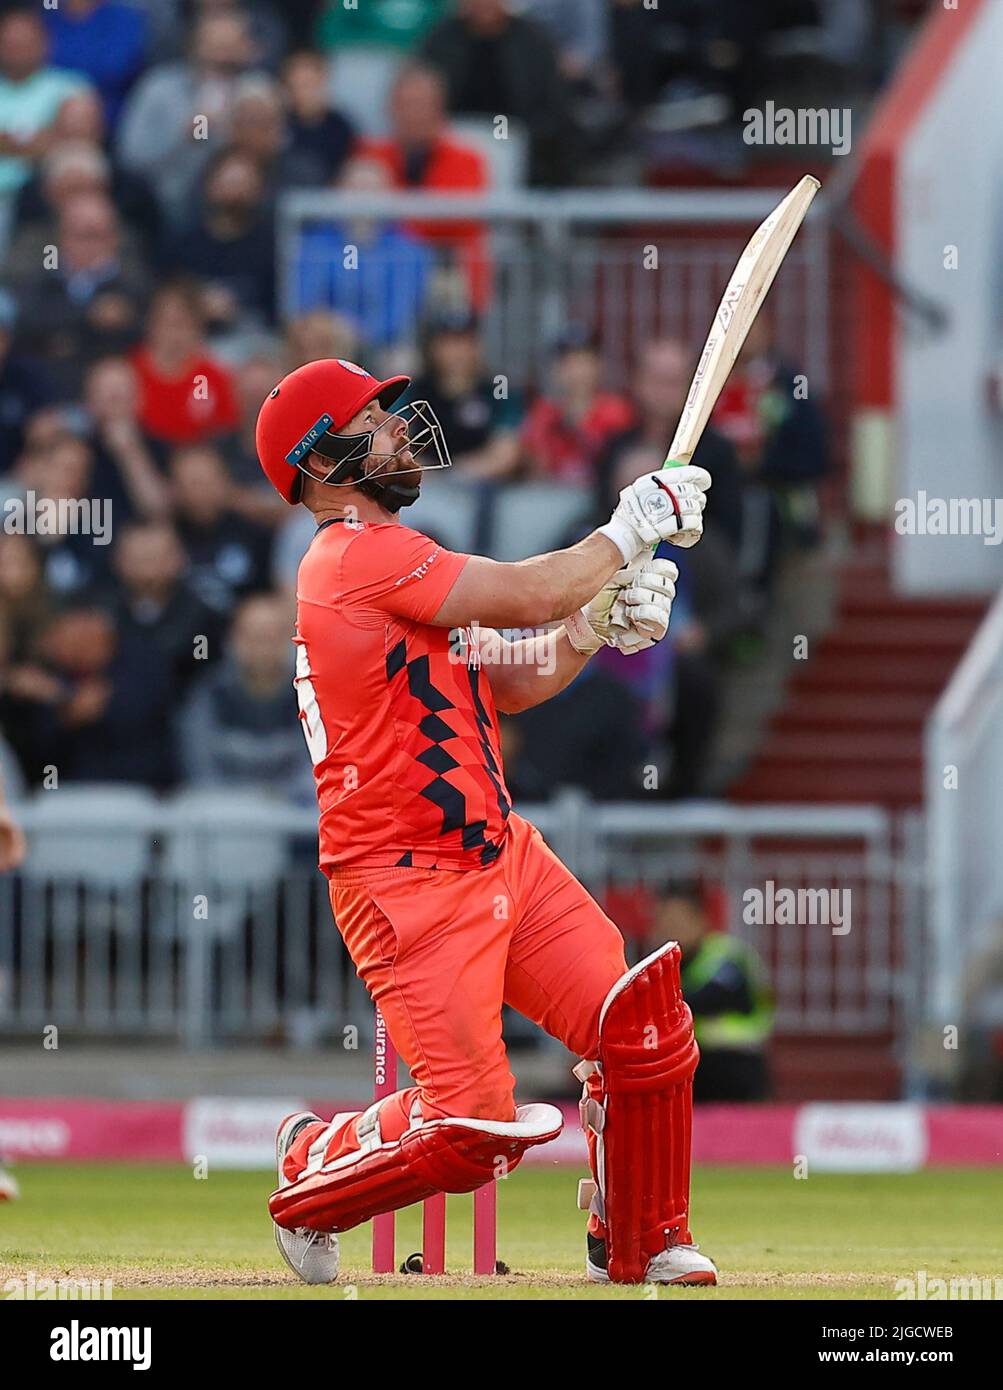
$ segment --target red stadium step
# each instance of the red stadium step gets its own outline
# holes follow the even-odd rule
[[[955,661],[935,664],[922,657],[880,657],[868,662],[848,660],[837,653],[826,653],[811,661],[795,678],[793,685],[800,692],[811,690],[826,692],[838,691],[857,692],[862,699],[870,692],[891,694],[902,690],[912,693],[922,692],[928,696],[931,704],[946,684]]]
[[[836,766],[855,765],[863,758],[873,765],[898,766],[911,766],[921,753],[921,740],[917,734],[889,734],[883,731],[867,732],[822,729],[807,733],[790,731],[785,724],[769,741],[762,755],[763,762],[779,766],[817,764]]]
[[[908,599],[891,592],[880,546],[871,543],[866,564],[849,567],[842,578],[833,629],[810,644],[809,659],[792,672],[785,702],[771,720],[758,755],[730,791],[739,802],[784,801],[874,802],[896,808],[918,804],[923,790],[922,763],[924,722],[977,629],[985,605],[966,598]]]
[[[917,805],[922,797],[922,773],[918,767],[902,769],[848,768],[837,770],[825,765],[784,768],[763,768],[757,763],[751,773],[741,779],[729,792],[729,798],[740,803],[796,803],[800,802],[846,804],[873,803],[895,809]]]
[[[839,618],[866,618],[896,621],[903,616],[903,599],[890,591],[870,592],[864,586],[841,590],[837,610]],[[953,623],[970,632],[979,622],[983,609],[981,604],[967,599],[922,600],[924,617],[937,621]]]
[[[921,614],[911,613],[893,617],[854,616],[852,620],[823,638],[823,648],[840,650],[856,648],[898,651],[902,649],[914,649],[925,652],[936,650],[952,652],[964,643],[966,635],[976,627],[977,623],[965,624],[962,632],[958,623]]]
[[[792,689],[792,698],[783,710],[782,727],[789,731],[800,731],[808,728],[817,730],[863,728],[878,730],[912,731],[921,729],[929,709],[929,701],[923,695],[874,693],[863,701],[857,692],[850,694],[839,692],[804,695]]]

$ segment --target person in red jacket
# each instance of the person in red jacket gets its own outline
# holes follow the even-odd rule
[[[531,475],[583,485],[594,485],[599,452],[610,438],[634,425],[635,411],[627,396],[603,388],[603,362],[595,342],[583,327],[570,324],[555,345],[549,391],[538,395],[528,413],[521,432],[522,447]]]
[[[138,377],[141,398],[140,419],[144,432],[158,441],[173,446],[197,442],[235,430],[239,421],[239,410],[230,374],[209,352],[203,341],[203,320],[196,288],[181,279],[162,286],[153,298],[147,319],[146,337],[133,354],[132,361]]]
[[[396,188],[436,192],[486,192],[490,185],[490,171],[481,153],[449,134],[444,79],[432,69],[409,65],[398,75],[391,94],[390,115],[393,135],[380,139],[364,139],[357,145],[355,153],[377,159],[387,167]],[[416,221],[404,225],[413,235],[454,252],[466,276],[471,304],[483,309],[490,291],[490,275],[485,228],[478,222]]]

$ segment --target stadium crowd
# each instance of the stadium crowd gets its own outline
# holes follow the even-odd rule
[[[592,325],[571,322],[551,345],[547,379],[499,400],[484,326],[492,310],[487,232],[480,224],[313,223],[304,234],[291,278],[294,313],[285,312],[277,284],[276,207],[288,189],[487,191],[493,175],[484,153],[453,127],[454,118],[508,112],[527,134],[527,179],[536,185],[589,181],[631,124],[712,96],[733,116],[748,96],[751,57],[808,9],[829,64],[849,70],[866,38],[869,4],[778,6],[661,4],[657,44],[637,42],[646,7],[600,0],[314,2],[310,0],[61,0],[57,8],[0,3],[0,716],[11,780],[37,785],[54,765],[63,779],[136,781],[158,790],[188,783],[282,786],[295,799],[310,793],[290,684],[292,591],[304,524],[268,491],[255,460],[254,427],[259,404],[280,375],[305,361],[334,355],[384,368],[405,353],[417,365],[413,396],[429,399],[446,429],[456,481],[476,487],[485,549],[498,494],[529,479],[575,488],[581,511],[558,544],[603,518],[626,480],[661,463],[692,371],[692,343],[652,340],[630,369],[628,390],[610,390]],[[513,792],[533,800],[570,781],[609,798],[641,794],[641,777],[623,780],[623,729],[635,730],[634,766],[665,765],[664,795],[693,795],[715,723],[722,668],[756,636],[784,547],[816,540],[815,485],[827,466],[826,426],[814,404],[793,398],[793,372],[764,327],[750,342],[697,456],[715,475],[712,517],[703,545],[685,557],[670,641],[631,662],[599,659],[560,699],[505,724]],[[46,530],[44,507],[85,501],[111,509],[107,536]],[[345,265],[346,244],[360,248],[357,265]]]

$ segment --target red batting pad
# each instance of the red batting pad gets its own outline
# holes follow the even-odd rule
[[[692,1080],[699,1057],[690,1010],[683,1000],[680,983],[680,953],[677,944],[670,942],[625,975],[609,994],[600,1017],[599,1068],[588,1077],[586,1115],[598,1120],[601,1132],[590,1145],[599,1171],[596,1175],[603,1198],[610,1279],[616,1282],[641,1282],[650,1259],[671,1243],[691,1243],[688,1225],[692,1115]]]
[[[397,1210],[442,1192],[467,1192],[481,1187],[493,1178],[500,1158],[509,1172],[515,1168],[528,1148],[550,1141],[560,1133],[563,1118],[555,1107],[537,1104],[518,1108],[516,1123],[506,1123],[453,1118],[430,1121],[404,1134],[401,1139],[345,1156],[270,1194],[269,1209],[274,1222],[288,1230],[303,1227],[324,1232],[345,1231],[381,1213]]]

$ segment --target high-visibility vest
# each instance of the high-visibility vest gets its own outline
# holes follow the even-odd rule
[[[761,963],[753,950],[740,940],[726,933],[715,932],[705,936],[695,954],[684,962],[682,970],[682,984],[684,996],[694,993],[710,982],[724,963],[731,962],[737,965],[747,979],[753,1006],[750,1012],[730,1012],[693,1020],[699,1046],[754,1049],[765,1042],[771,1031],[773,1020],[773,1002]]]

